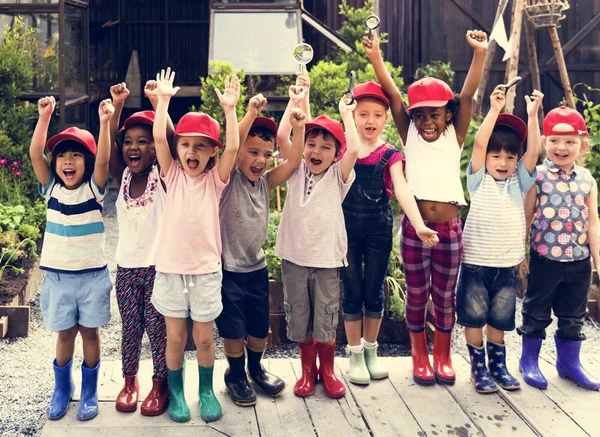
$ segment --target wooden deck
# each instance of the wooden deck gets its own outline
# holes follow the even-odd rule
[[[128,414],[116,412],[113,402],[122,385],[120,362],[103,362],[99,384],[100,414],[90,422],[79,422],[75,419],[76,402],[72,403],[66,417],[59,421],[46,423],[42,433],[43,437],[68,436],[78,437],[191,436],[397,436],[540,436],[573,437],[600,436],[600,392],[589,392],[559,378],[553,366],[553,358],[546,356],[540,364],[550,384],[546,392],[524,385],[521,391],[483,395],[475,393],[469,378],[469,364],[464,357],[455,354],[453,361],[458,376],[455,386],[418,387],[411,378],[411,358],[384,358],[390,371],[389,379],[373,382],[365,388],[347,383],[348,359],[337,359],[338,375],[344,377],[348,390],[346,397],[340,400],[332,400],[326,397],[320,384],[312,397],[302,399],[294,396],[292,388],[301,369],[298,359],[265,359],[265,366],[285,380],[288,386],[283,395],[275,399],[258,394],[259,400],[255,407],[243,408],[235,406],[227,397],[222,376],[227,364],[223,360],[215,363],[215,388],[224,411],[223,419],[209,425],[200,419],[197,394],[198,374],[193,362],[188,363],[186,375],[186,396],[192,411],[192,420],[184,425],[171,422],[167,414],[154,418],[142,417],[139,412]],[[150,390],[151,361],[143,361],[140,370],[141,398]],[[586,355],[583,360],[589,371],[600,377],[600,355]],[[510,371],[521,380],[515,356],[509,363]]]

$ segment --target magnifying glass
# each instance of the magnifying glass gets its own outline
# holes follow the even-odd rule
[[[293,57],[296,62],[300,65],[300,72],[305,74],[306,70],[305,65],[309,63],[314,57],[314,52],[312,46],[306,43],[300,43],[294,47],[293,52]]]
[[[377,28],[378,28],[380,24],[380,20],[378,16],[374,15],[371,15],[366,18],[365,23],[367,27],[369,30],[368,36],[369,40],[372,40],[372,31]]]
[[[506,92],[513,86],[519,83],[522,79],[522,77],[520,76],[515,76],[515,77],[508,82],[509,83],[498,85],[503,88],[504,88],[505,93]]]
[[[349,83],[348,90],[344,95],[345,104],[350,105],[354,102],[354,97],[353,90],[356,78],[356,76],[354,70],[352,70],[349,75]]]

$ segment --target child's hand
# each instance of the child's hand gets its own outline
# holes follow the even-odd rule
[[[293,129],[303,128],[307,122],[307,118],[305,114],[302,110],[301,108],[297,107],[298,108],[293,108],[290,112],[290,122],[292,126]]]
[[[38,112],[40,118],[48,118],[48,119],[52,116],[56,103],[54,96],[48,96],[42,98],[38,100]]]
[[[145,95],[150,101],[155,100],[158,98],[158,84],[156,80],[148,80],[145,85],[144,90]]]
[[[338,106],[339,112],[343,119],[344,115],[350,114],[352,117],[352,114],[357,105],[357,103],[355,99],[352,103],[353,104],[348,104],[347,105],[345,96],[343,96],[340,100]]]
[[[475,52],[483,52],[487,51],[488,45],[488,38],[486,32],[478,30],[470,30],[466,32],[466,37],[468,44],[472,47]]]
[[[521,280],[525,280],[526,279],[528,274],[529,274],[529,264],[527,258],[524,258],[518,266],[518,276]]]
[[[372,39],[369,39],[369,32],[367,29],[364,33],[362,40],[363,47],[368,56],[370,57],[375,54],[379,54],[379,43],[378,34],[376,30],[372,30],[371,33]]]
[[[125,82],[120,83],[110,87],[110,92],[112,99],[113,105],[122,105],[126,100],[130,94],[130,91],[128,90]]]
[[[297,74],[296,83],[295,82],[296,87],[300,87],[307,91],[309,90],[310,86],[310,80],[308,74],[309,73],[295,73]]]
[[[168,67],[166,71],[163,69],[159,74],[158,72],[156,78],[157,86],[156,88],[158,96],[169,99],[177,93],[180,88],[178,87],[173,87],[173,83],[175,75],[175,72]]]
[[[233,75],[234,76],[227,76],[225,80],[225,86],[224,91],[222,94],[219,89],[215,88],[215,91],[218,97],[220,102],[224,109],[229,109],[234,108],[239,98],[240,92],[240,87],[239,82],[237,76]]]
[[[490,96],[490,102],[491,110],[495,111],[499,113],[504,107],[506,102],[505,97],[505,91],[503,87],[497,86],[494,90]]]
[[[292,103],[293,104],[298,105],[304,100],[306,93],[306,88],[296,85],[291,85],[289,88],[288,92],[289,98]]]
[[[528,117],[537,117],[538,112],[542,102],[544,95],[538,90],[534,90],[531,96],[526,95],[525,98],[527,106],[527,111]]]
[[[418,237],[419,237],[426,247],[430,248],[435,246],[439,243],[439,239],[436,232],[425,226],[421,227],[423,228],[415,229]]]
[[[267,104],[267,99],[260,93],[251,98],[248,103],[248,113],[252,113],[256,116],[263,111]]]
[[[101,123],[108,123],[112,117],[115,111],[115,109],[110,99],[106,99],[100,102],[98,112]]]

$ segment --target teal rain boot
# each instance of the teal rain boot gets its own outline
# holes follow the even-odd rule
[[[212,422],[221,418],[222,414],[221,406],[214,393],[213,388],[213,372],[214,366],[208,367],[204,367],[198,366],[199,372],[199,378],[200,384],[199,388],[200,406],[200,412],[202,419],[208,422]]]
[[[190,420],[191,416],[190,410],[186,401],[184,392],[186,363],[184,360],[183,368],[176,370],[167,369],[168,377],[169,402],[168,409],[168,413],[171,419],[176,422],[186,422]]]

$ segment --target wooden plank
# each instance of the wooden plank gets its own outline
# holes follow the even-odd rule
[[[7,316],[10,320],[5,338],[27,337],[29,335],[30,319],[30,308],[28,305],[22,306],[0,306],[0,317]],[[16,296],[17,300],[18,296]]]
[[[349,383],[348,374],[349,360],[338,359],[339,374],[344,378],[353,398],[361,410],[371,432],[376,436],[392,435],[397,436],[409,436],[424,435],[424,432],[415,419],[402,398],[402,394],[398,393],[388,378],[378,381],[371,381],[370,386],[360,386]],[[380,358],[388,368],[395,366],[398,358]]]
[[[165,426],[159,426],[141,425],[127,428],[126,431],[120,432],[112,428],[91,427],[84,430],[90,435],[96,437],[113,437],[121,435],[133,436],[137,435],[147,437],[162,437],[166,436],[173,437],[197,437],[199,436],[222,437],[221,433],[213,429],[212,425],[206,424],[193,427],[182,427],[182,424],[177,424],[173,423]],[[52,428],[43,428],[42,437],[81,437],[82,428],[78,427],[62,428],[58,430]],[[94,419],[91,423],[95,423]]]
[[[394,365],[389,367],[390,375],[389,379],[397,392],[402,394],[403,399],[416,420],[427,435],[440,435],[481,436],[485,435],[471,420],[442,384],[429,387],[422,387],[414,383],[412,376],[412,360],[408,358],[394,361]]]
[[[470,364],[467,358],[457,355],[453,355],[453,365],[456,372],[456,384],[447,388],[454,399],[474,423],[484,432],[485,436],[492,437],[496,436],[503,437],[507,434],[513,433],[521,437],[537,435],[528,425],[518,413],[497,394],[480,394],[476,392],[470,378]]]
[[[255,407],[256,414],[259,426],[260,435],[266,437],[277,436],[298,437],[313,435],[314,431],[310,417],[304,400],[294,395],[293,389],[296,379],[290,359],[265,359],[263,365],[272,373],[283,379],[286,384],[286,389],[280,396],[273,398],[266,395],[255,386],[258,401]]]
[[[305,398],[308,411],[313,423],[316,434],[320,436],[351,436],[349,435],[370,436],[365,423],[360,415],[357,416],[349,407],[349,403],[354,402],[350,394],[348,392],[345,398],[334,400],[327,397],[324,392],[322,384],[318,384],[315,392],[312,396]],[[297,378],[301,375],[300,360],[293,360],[292,365]]]
[[[29,271],[29,276],[25,287],[19,295],[19,305],[28,305],[39,288],[41,284],[43,277],[43,271],[39,269],[39,260],[37,260]]]

